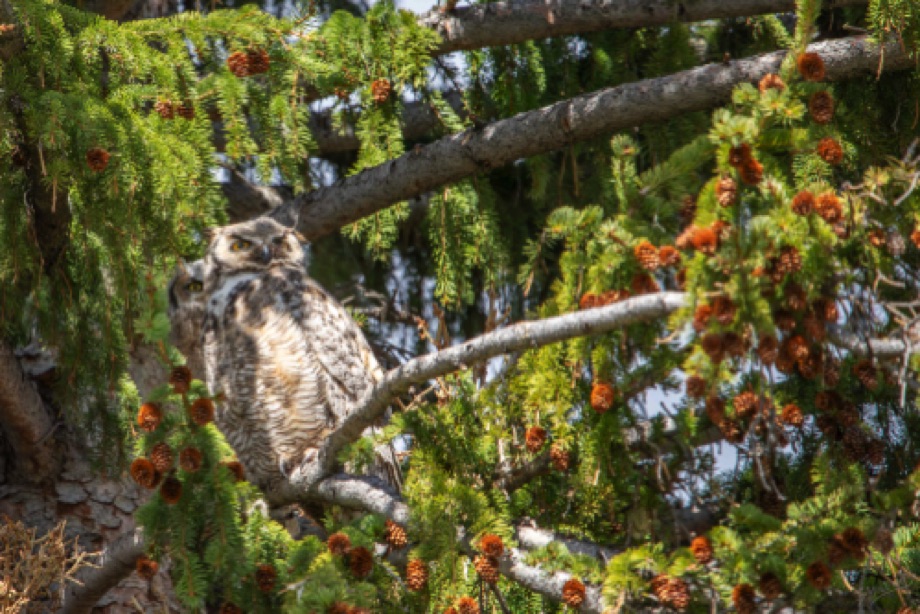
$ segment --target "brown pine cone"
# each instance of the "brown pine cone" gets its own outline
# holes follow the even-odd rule
[[[868,540],[862,530],[856,527],[849,527],[838,536],[843,547],[858,561],[862,561],[866,556],[869,544]]]
[[[149,558],[145,555],[141,555],[136,561],[136,570],[139,576],[144,579],[150,581],[157,573],[159,568],[157,562]]]
[[[669,578],[664,592],[665,598],[663,602],[675,610],[682,611],[686,609],[690,603],[690,593],[688,584],[682,578]]]
[[[722,334],[722,342],[724,350],[730,357],[737,358],[744,356],[748,349],[746,342],[739,334],[733,331],[729,331]]]
[[[271,592],[275,586],[277,578],[277,571],[273,565],[269,564],[259,564],[255,572],[255,578],[256,584],[259,590],[264,593]]]
[[[771,572],[767,572],[762,574],[759,581],[759,590],[766,600],[772,601],[779,597],[783,592],[782,585],[778,577]]]
[[[760,338],[757,350],[758,357],[766,365],[774,364],[779,354],[779,345],[775,336],[771,335],[767,335]]]
[[[242,464],[238,461],[225,461],[220,463],[221,466],[226,467],[230,471],[234,478],[236,482],[244,481],[245,477],[245,473]]]
[[[835,105],[834,99],[830,93],[826,91],[820,91],[815,93],[810,97],[808,105],[811,118],[814,122],[822,125],[830,123],[834,115]]]
[[[752,158],[751,147],[747,144],[743,143],[737,147],[733,147],[729,150],[728,159],[728,164],[736,168],[739,168]]]
[[[807,313],[803,319],[803,325],[805,332],[810,338],[819,343],[823,341],[826,337],[826,322],[815,313]]]
[[[659,268],[660,262],[657,248],[647,240],[641,240],[634,248],[634,255],[640,266],[646,270],[653,271]]]
[[[794,315],[785,309],[777,309],[774,314],[774,321],[778,329],[784,332],[791,332],[796,327],[796,320]]]
[[[732,600],[736,609],[739,614],[752,614],[756,609],[756,605],[755,601],[756,597],[755,589],[751,584],[743,583],[735,586],[732,591]]]
[[[738,423],[733,420],[726,419],[721,423],[718,426],[724,437],[728,442],[736,445],[741,444],[744,440],[745,434]]]
[[[384,538],[389,546],[395,549],[400,549],[406,546],[408,542],[406,530],[396,523],[388,519],[385,524],[385,533]]]
[[[826,564],[820,561],[816,561],[810,565],[806,570],[806,579],[812,586],[821,591],[825,590],[831,585],[831,571]]]
[[[859,427],[852,426],[844,430],[842,442],[844,453],[849,460],[853,462],[861,461],[866,456],[866,450],[867,438],[865,434]]]
[[[176,108],[176,114],[186,120],[193,120],[196,114],[195,107],[190,103],[184,103],[180,105]]]
[[[783,407],[780,417],[780,421],[784,424],[798,428],[802,427],[804,423],[804,416],[802,411],[799,406],[793,403],[790,403]]]
[[[502,539],[496,535],[486,533],[480,539],[478,545],[480,552],[489,557],[496,558],[501,557],[504,552],[504,545]]]
[[[807,52],[799,55],[797,59],[797,67],[798,71],[803,78],[808,81],[822,81],[825,76],[825,65],[823,60],[819,54],[814,52]]]
[[[562,599],[564,604],[572,608],[579,608],[584,602],[586,595],[586,589],[584,584],[578,579],[573,577],[566,581],[562,589]]]
[[[530,453],[535,453],[541,449],[546,442],[547,434],[544,428],[537,426],[530,426],[525,433],[525,446]]]
[[[758,85],[758,88],[761,93],[765,93],[771,89],[775,89],[779,91],[782,91],[786,89],[786,85],[779,75],[770,73],[764,76],[760,81]]]
[[[798,215],[803,216],[807,216],[814,210],[815,204],[815,197],[813,193],[806,190],[802,190],[793,197],[791,204],[792,211]]]
[[[705,305],[698,305],[694,312],[693,325],[694,329],[699,333],[703,332],[708,326],[709,321],[713,314],[712,306],[703,304]]]
[[[550,451],[550,459],[554,467],[557,471],[564,472],[568,470],[570,465],[571,459],[569,452],[556,445],[552,445]]]
[[[614,387],[608,383],[594,383],[590,395],[590,404],[593,410],[600,414],[606,413],[612,407],[616,397],[616,391]]]
[[[724,356],[723,340],[722,335],[715,333],[710,333],[703,336],[700,343],[703,350],[714,364],[720,363]]]
[[[408,563],[407,568],[406,583],[409,590],[415,592],[422,590],[427,583],[429,574],[427,565],[423,560],[415,559]]]
[[[894,546],[893,537],[891,531],[883,527],[877,530],[873,542],[873,546],[884,555],[888,555],[893,550]]]
[[[137,458],[132,463],[130,467],[130,474],[133,480],[144,488],[151,489],[155,488],[160,481],[161,475],[156,469],[153,463],[148,458]]]
[[[184,394],[188,392],[192,377],[190,369],[186,366],[179,366],[172,369],[168,382],[172,387],[174,392],[178,394]]]
[[[351,548],[351,543],[349,537],[343,533],[340,532],[330,535],[327,541],[327,547],[333,556],[343,556],[348,553]]]
[[[262,49],[255,49],[247,51],[248,73],[250,75],[260,74],[268,72],[270,64],[269,56],[266,50]]]
[[[192,447],[187,447],[180,452],[179,457],[179,465],[181,469],[189,473],[197,472],[201,468],[203,461],[203,455],[199,449]]]
[[[199,426],[203,426],[213,421],[214,415],[214,404],[212,400],[208,398],[198,398],[189,408],[189,416],[194,423]]]
[[[162,421],[163,416],[159,406],[153,403],[144,403],[139,409],[137,417],[137,423],[140,428],[147,432],[154,432]]]
[[[807,305],[807,296],[805,290],[798,284],[794,282],[788,282],[784,290],[786,306],[793,312],[804,310]]]
[[[373,99],[377,104],[384,104],[390,96],[392,90],[392,86],[389,80],[385,79],[377,79],[371,83],[371,91]]]
[[[797,365],[799,372],[805,379],[811,380],[817,378],[822,372],[823,362],[822,355],[815,353],[813,353],[803,360],[798,362]]]
[[[725,401],[719,397],[714,396],[710,396],[706,401],[705,409],[707,416],[712,423],[717,426],[721,425],[726,420],[725,409]]]
[[[694,226],[692,232],[689,237],[689,241],[696,250],[706,255],[713,255],[718,248],[719,239],[717,234],[710,228]]]
[[[655,279],[650,275],[646,273],[640,273],[635,275],[634,275],[631,281],[631,289],[634,295],[641,295],[660,292],[660,288]]]
[[[459,614],[479,614],[480,610],[479,606],[473,598],[466,596],[460,598],[457,602],[457,607]]]
[[[749,159],[740,169],[740,176],[742,181],[750,185],[755,185],[760,183],[763,178],[763,167],[761,163],[755,159]]]
[[[495,584],[498,580],[500,576],[498,568],[498,560],[491,557],[479,555],[474,560],[474,566],[479,577],[485,582],[491,584]]]
[[[713,557],[713,551],[711,541],[705,536],[698,536],[692,540],[690,547],[691,552],[698,563],[705,565],[712,561]]]
[[[708,390],[708,383],[704,378],[694,375],[688,377],[686,381],[686,392],[689,397],[694,398],[703,398],[706,394]]]
[[[154,445],[150,452],[149,457],[156,470],[162,473],[166,473],[173,466],[173,454],[172,450],[168,444],[164,442]]]
[[[722,295],[715,298],[712,303],[712,314],[718,323],[724,326],[731,324],[735,317],[737,310],[736,306],[730,297]]]
[[[843,216],[843,210],[842,205],[838,197],[832,192],[825,192],[817,197],[816,202],[815,209],[819,216],[828,223],[833,225],[841,221]]]
[[[865,359],[855,363],[852,369],[853,374],[857,377],[864,386],[870,390],[875,390],[878,385],[878,381],[877,370],[870,360]]]
[[[795,335],[786,339],[783,343],[784,348],[786,353],[795,361],[802,361],[808,358],[810,351],[807,343],[801,335]]]
[[[361,579],[366,577],[371,573],[373,566],[373,557],[370,551],[364,547],[357,547],[349,550],[347,557],[349,568],[355,577]]]
[[[832,567],[837,567],[850,556],[849,552],[844,546],[839,536],[835,536],[830,541],[828,547],[827,558],[828,564]]]
[[[816,149],[817,154],[827,163],[833,165],[838,165],[844,160],[844,153],[842,148],[838,141],[831,137],[824,137],[819,142]]]
[[[250,73],[248,56],[245,52],[237,51],[229,55],[227,59],[227,65],[232,74],[239,78],[247,77]]]
[[[107,167],[110,156],[110,153],[106,150],[102,148],[91,148],[86,153],[86,161],[91,170],[98,172],[104,171]]]
[[[781,249],[778,264],[778,268],[785,274],[793,274],[801,270],[802,266],[802,259],[798,249],[792,246],[788,246]]]
[[[663,245],[658,250],[658,258],[662,267],[671,267],[680,264],[681,260],[681,254],[676,248],[670,245]]]
[[[623,301],[630,297],[629,291],[625,290],[609,290],[601,294],[599,298],[600,305],[608,305]]]
[[[175,105],[171,101],[165,100],[161,100],[154,104],[154,111],[164,119],[169,120],[175,119]]]
[[[602,302],[601,297],[596,294],[591,292],[588,292],[583,294],[579,301],[579,309],[584,310],[589,309],[601,306]]]
[[[736,417],[745,420],[753,416],[758,406],[758,397],[753,391],[745,391],[735,396],[733,402]]]
[[[738,185],[731,177],[724,177],[717,183],[715,192],[719,205],[724,208],[730,207],[737,201]]]

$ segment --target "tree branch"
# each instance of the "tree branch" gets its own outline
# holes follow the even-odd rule
[[[318,238],[393,204],[422,194],[435,188],[520,159],[558,149],[567,145],[650,122],[665,120],[689,112],[713,108],[729,100],[732,89],[739,83],[757,81],[764,75],[778,70],[786,52],[779,51],[729,63],[712,64],[658,78],[607,88],[447,137],[323,188],[304,194],[276,210],[273,215],[282,222],[292,223],[297,211],[301,212],[299,228],[307,238]],[[865,38],[847,38],[818,43],[808,48],[824,57],[828,80],[841,80],[861,74],[873,74],[882,66],[889,70],[906,69],[915,63],[898,43],[889,43],[882,48]]]
[[[88,614],[102,597],[135,569],[137,560],[145,551],[144,540],[139,529],[124,535],[110,545],[104,552],[98,567],[86,567],[78,573],[77,578],[82,584],[78,585],[69,585],[65,593],[62,614]]]
[[[502,556],[499,560],[499,570],[502,575],[535,593],[542,595],[556,602],[562,602],[562,589],[565,582],[572,578],[571,574],[563,572],[549,573],[538,568],[524,563],[522,551],[512,547],[506,556]],[[586,598],[579,611],[594,614],[601,614],[604,610],[600,587],[586,585]]]
[[[586,541],[565,537],[546,529],[542,529],[532,524],[521,523],[515,527],[515,536],[521,548],[528,550],[536,550],[547,547],[554,542],[562,544],[570,553],[598,559],[605,563],[615,556],[621,553],[622,549],[613,548]]]
[[[54,451],[54,439],[51,435],[54,424],[36,388],[26,376],[12,349],[5,343],[0,340],[0,424],[5,438],[14,451],[19,475],[31,480],[40,481],[51,476],[55,471],[57,466]]]
[[[419,19],[419,24],[436,30],[442,36],[442,42],[435,52],[439,55],[457,51],[512,44],[532,40],[576,34],[584,34],[617,28],[632,28],[668,25],[677,21],[687,22],[785,12],[795,10],[795,0],[695,0],[691,2],[675,2],[671,0],[618,0],[610,2],[585,2],[581,0],[513,0],[462,7],[446,13],[436,9]],[[838,0],[824,3],[826,8],[867,4],[867,0]]]
[[[373,476],[359,476],[344,474],[338,474],[325,479],[316,486],[314,490],[317,499],[325,503],[339,505],[346,508],[367,511],[390,519],[399,524],[404,525],[408,523],[409,515],[408,507],[394,490],[382,480]]]

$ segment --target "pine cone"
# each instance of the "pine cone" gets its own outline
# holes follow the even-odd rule
[[[755,185],[760,183],[763,178],[763,167],[761,163],[754,159],[750,159],[740,169],[740,177],[743,182],[750,185]]]
[[[865,359],[854,364],[852,372],[868,390],[875,390],[878,385],[878,381],[877,370],[870,360]]]
[[[843,161],[844,155],[843,149],[835,139],[831,137],[824,137],[819,142],[816,149],[818,155],[827,163],[833,165],[838,165]]]
[[[625,290],[611,290],[603,292],[599,299],[600,305],[609,305],[628,299],[630,295],[629,291]]]
[[[504,551],[504,545],[502,540],[499,536],[492,534],[484,534],[479,541],[478,547],[480,551],[488,557],[497,558],[502,556]]]
[[[236,482],[239,482],[245,480],[245,474],[244,469],[242,465],[239,461],[227,461],[219,463],[228,469],[234,477]]]
[[[343,533],[340,532],[330,535],[327,541],[327,548],[329,549],[330,553],[336,556],[343,556],[348,553],[351,548],[351,543],[349,537]]]
[[[736,445],[741,444],[744,440],[745,436],[744,432],[736,421],[725,419],[718,426],[724,437],[728,442]]]
[[[660,267],[660,262],[657,248],[647,240],[641,240],[634,248],[634,255],[640,266],[646,270],[653,271]]]
[[[729,151],[728,158],[728,164],[736,168],[739,168],[749,161],[752,157],[751,149],[749,145],[744,143],[736,147],[732,147]]]
[[[499,580],[498,560],[488,556],[477,556],[474,560],[474,566],[479,577],[485,582],[490,584],[494,584]]]
[[[201,467],[203,463],[203,455],[199,449],[192,447],[187,447],[180,452],[179,457],[179,465],[182,470],[191,473],[197,472]]]
[[[758,406],[758,397],[753,391],[744,391],[734,397],[733,403],[735,411],[735,415],[739,418],[745,420],[753,416]]]
[[[652,276],[646,273],[641,273],[634,275],[631,281],[631,289],[634,295],[640,295],[652,293],[656,293],[660,291],[660,287]]]
[[[738,185],[731,177],[722,177],[717,184],[715,192],[718,203],[721,207],[726,208],[730,207],[737,201]]]
[[[834,99],[830,93],[826,91],[820,91],[815,93],[810,97],[808,105],[810,116],[814,122],[822,125],[830,123],[834,115],[835,105]]]
[[[818,196],[816,200],[815,209],[820,217],[830,224],[835,224],[841,221],[843,216],[843,210],[842,205],[838,197],[832,192],[825,192]]]
[[[774,314],[774,321],[778,329],[784,332],[791,332],[796,326],[796,320],[794,315],[785,309],[777,309]]]
[[[162,473],[166,473],[173,466],[173,454],[172,450],[168,444],[164,442],[154,445],[150,452],[149,457],[156,470]]]
[[[686,383],[686,392],[689,397],[694,398],[703,398],[706,394],[708,390],[708,382],[703,378],[695,375],[687,378]]]
[[[248,74],[251,75],[260,74],[268,72],[270,64],[269,56],[266,50],[262,49],[255,49],[247,51]]]
[[[269,593],[274,589],[277,578],[277,572],[274,566],[270,564],[260,564],[255,571],[255,581],[259,590],[264,593]]]
[[[698,305],[694,312],[693,327],[698,332],[703,332],[708,326],[709,321],[714,313],[711,305]]]
[[[785,405],[781,412],[780,421],[784,424],[799,428],[803,426],[804,422],[804,416],[802,411],[799,406],[793,403]]]
[[[173,476],[169,476],[164,479],[159,491],[161,498],[166,504],[171,505],[178,503],[182,495],[182,484],[180,480]]]
[[[897,230],[891,230],[886,237],[886,246],[889,253],[894,257],[901,257],[906,251],[906,243],[904,237]]]
[[[546,441],[547,435],[546,431],[544,428],[537,426],[532,426],[527,429],[525,433],[525,446],[530,453],[536,453],[542,448]]]
[[[107,167],[110,156],[110,154],[107,150],[100,148],[91,148],[86,153],[86,157],[87,163],[91,170],[98,172],[104,171]]]
[[[159,568],[157,562],[149,558],[145,555],[141,555],[136,561],[136,570],[139,576],[144,579],[150,581],[157,573]]]
[[[686,609],[690,603],[690,594],[689,587],[685,581],[679,578],[669,578],[664,594],[666,598],[662,601],[675,610],[682,611]]]
[[[752,614],[756,609],[756,605],[755,601],[756,595],[754,587],[747,583],[743,583],[735,586],[732,591],[732,601],[736,609],[739,614]]]
[[[573,577],[566,581],[562,589],[562,599],[564,604],[572,608],[579,608],[584,602],[586,595],[586,589],[584,584],[578,579]]]
[[[407,538],[407,534],[404,528],[391,520],[387,520],[385,524],[386,528],[384,538],[387,543],[394,549],[400,549],[406,546],[408,542]]]
[[[192,378],[191,370],[185,366],[179,366],[172,369],[169,379],[169,383],[172,387],[174,392],[178,394],[187,394]]]
[[[801,335],[795,335],[788,338],[782,343],[785,349],[785,353],[789,355],[794,361],[802,361],[808,358],[810,351],[807,343]]]
[[[457,607],[459,614],[480,614],[480,609],[476,601],[470,597],[466,596],[460,598],[457,602]]]
[[[801,270],[802,266],[802,259],[798,249],[792,246],[787,246],[782,249],[779,257],[777,270],[785,274],[794,274]]]
[[[807,52],[799,55],[797,59],[797,67],[798,71],[803,78],[808,81],[820,81],[824,79],[825,75],[825,66],[823,60],[818,53],[811,52]]]
[[[593,410],[600,414],[606,413],[612,407],[616,397],[616,390],[608,383],[594,383],[590,395],[590,404]]]
[[[758,356],[765,365],[773,364],[776,360],[779,354],[779,345],[775,336],[767,335],[760,339],[757,351]]]
[[[189,408],[189,416],[194,423],[199,426],[203,426],[213,421],[214,417],[214,403],[210,398],[202,398],[195,400]]]
[[[406,582],[408,590],[415,592],[422,590],[427,583],[429,574],[427,565],[423,560],[415,559],[408,563],[407,568]]]
[[[601,299],[598,295],[594,293],[589,292],[584,294],[583,294],[579,301],[579,308],[583,310],[601,306]]]
[[[138,427],[147,432],[154,432],[162,420],[163,416],[159,406],[153,403],[144,403],[139,409],[137,417]]]
[[[153,463],[148,458],[137,458],[132,463],[130,467],[130,474],[133,480],[145,489],[152,489],[156,487],[160,480],[161,476],[157,471]]]
[[[554,467],[557,471],[564,472],[568,470],[570,465],[571,460],[569,452],[556,445],[553,445],[550,450],[550,459]]]
[[[867,553],[869,542],[862,530],[856,527],[849,527],[838,536],[842,545],[856,560],[861,561],[864,559]]]
[[[825,320],[814,313],[807,313],[803,319],[803,327],[807,336],[819,343],[823,341],[826,337],[826,324]]]
[[[717,296],[712,303],[712,311],[713,315],[719,324],[726,326],[730,324],[734,320],[737,310],[736,306],[732,300],[727,296]]]
[[[807,305],[807,296],[805,290],[798,284],[794,282],[790,282],[786,284],[784,291],[786,305],[793,312],[804,310]],[[783,266],[782,256],[779,264]],[[794,260],[795,256],[789,256]],[[801,261],[799,257],[799,267]],[[798,256],[797,251],[796,256]]]
[[[827,557],[828,564],[832,567],[837,567],[850,556],[850,554],[841,541],[839,536],[835,536],[830,541],[828,546]]]
[[[371,573],[373,566],[373,558],[371,553],[367,548],[361,547],[351,548],[347,555],[349,567],[353,575],[357,578],[361,579],[366,577]]]
[[[719,397],[713,396],[707,398],[705,408],[707,416],[714,425],[718,426],[726,421],[725,408],[725,401]]]
[[[718,247],[718,236],[711,228],[699,227],[692,227],[693,231],[689,238],[690,242],[695,249],[706,255],[710,255],[714,254]]]
[[[681,254],[674,246],[668,245],[663,245],[658,250],[658,257],[661,267],[670,267],[678,265],[681,261]]]
[[[786,89],[786,85],[779,75],[770,73],[764,76],[760,81],[758,85],[758,88],[761,93],[764,93],[770,89],[775,89],[779,91],[782,91]]]
[[[810,380],[816,379],[820,373],[821,375],[823,364],[823,360],[821,355],[817,353],[811,353],[804,359],[798,362],[797,365],[799,372],[803,378]]]
[[[240,50],[229,55],[227,61],[227,65],[232,74],[239,78],[247,77],[250,73],[248,55]]]
[[[697,562],[703,565],[705,565],[712,561],[713,557],[713,551],[711,542],[706,536],[698,536],[692,540],[690,547],[692,553]]]
[[[161,100],[154,104],[154,108],[155,112],[160,115],[163,119],[170,120],[174,119],[175,115],[175,106],[171,101]]]
[[[843,434],[842,443],[845,455],[850,461],[855,462],[861,461],[866,456],[866,448],[867,438],[864,432],[858,427],[851,427],[845,429]]]
[[[779,597],[783,592],[782,585],[778,577],[771,572],[767,572],[762,574],[759,581],[759,590],[766,600],[772,601]]]
[[[873,542],[873,546],[884,555],[888,555],[894,548],[894,544],[891,531],[884,527],[877,530]]]
[[[392,86],[389,80],[385,79],[377,79],[371,83],[371,91],[373,99],[377,104],[384,104],[390,96],[392,90]]]
[[[815,209],[815,198],[812,192],[804,190],[794,195],[791,205],[792,211],[798,215],[803,216],[809,215]]]
[[[193,120],[196,114],[195,107],[190,103],[184,103],[176,107],[176,114],[186,120]]]
[[[806,579],[815,588],[822,591],[827,589],[830,585],[831,581],[831,571],[826,564],[820,561],[816,561],[810,565],[806,570]]]
[[[723,359],[725,350],[724,351],[722,335],[715,333],[710,333],[703,336],[700,343],[703,350],[714,364],[718,364]]]

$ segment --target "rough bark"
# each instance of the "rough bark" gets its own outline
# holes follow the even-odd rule
[[[78,577],[82,585],[70,585],[65,595],[62,614],[79,614],[88,613],[113,586],[117,584],[134,570],[137,559],[145,552],[143,538],[139,531],[136,530],[122,536],[107,548],[98,562],[99,567],[84,568]]]
[[[442,36],[442,42],[435,53],[439,55],[456,51],[513,44],[530,40],[577,34],[583,34],[618,28],[631,28],[661,26],[676,22],[689,22],[795,11],[795,0],[695,0],[687,2],[676,2],[672,0],[620,0],[597,2],[586,2],[579,0],[519,0],[467,6],[447,12],[436,9],[421,18],[418,23],[435,30]],[[825,8],[830,8],[866,4],[866,0],[832,0],[824,2]]]
[[[689,112],[710,109],[726,102],[736,84],[756,81],[766,74],[777,71],[787,52],[781,51],[732,62],[708,65],[658,78],[607,88],[447,137],[323,188],[305,194],[274,211],[273,215],[283,222],[292,223],[299,210],[299,229],[309,239],[318,238],[395,203],[418,196],[435,188],[520,159],[555,150],[576,142],[587,140],[650,122],[661,121]],[[875,74],[879,69],[896,70],[914,66],[914,61],[898,43],[889,43],[882,48],[865,38],[855,37],[821,42],[808,48],[825,58],[827,79],[840,80],[863,74]]]

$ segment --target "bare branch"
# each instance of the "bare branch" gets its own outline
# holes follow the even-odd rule
[[[435,53],[440,54],[567,35],[590,33],[617,28],[631,28],[667,25],[678,21],[687,22],[785,12],[795,10],[795,0],[695,0],[691,2],[675,2],[671,0],[619,0],[612,2],[586,2],[579,0],[514,0],[456,8],[449,13],[434,9],[419,20],[420,25],[434,29],[442,36],[442,42]],[[839,0],[824,3],[827,8],[867,4],[866,0]]]
[[[689,112],[713,108],[729,100],[732,89],[739,83],[756,81],[766,74],[778,70],[786,52],[780,51],[728,63],[712,64],[658,78],[607,88],[447,137],[340,181],[334,185],[310,192],[275,210],[274,217],[290,224],[296,211],[300,210],[300,229],[307,238],[318,238],[393,204],[422,194],[435,188],[520,159],[558,149],[564,146],[646,123],[665,120]],[[889,71],[914,67],[914,62],[898,43],[889,43],[882,48],[865,38],[853,37],[816,43],[808,49],[820,54],[825,61],[828,80],[841,80],[861,74],[873,74],[882,66]]]
[[[497,476],[495,482],[495,487],[510,493],[522,487],[537,477],[550,473],[550,457],[548,452],[545,452],[524,465],[507,469],[500,472]]]
[[[371,476],[357,476],[345,474],[339,474],[328,478],[319,483],[314,490],[317,499],[323,502],[339,505],[346,508],[366,511],[386,517],[399,524],[405,525],[409,519],[408,507],[394,490],[379,478]]]
[[[538,568],[524,563],[522,551],[512,547],[506,556],[502,556],[499,560],[499,570],[502,575],[532,591],[557,602],[562,602],[562,587],[573,575],[563,572],[549,573]],[[604,609],[600,587],[586,586],[586,598],[579,611],[594,614],[601,614]]]
[[[905,355],[906,350],[911,354],[916,347],[915,343],[909,348],[905,347],[905,341],[893,339],[864,339],[839,327],[833,327],[830,331],[830,338],[835,345],[848,350],[859,356],[871,355],[877,358],[886,359],[899,358]]]
[[[62,614],[78,614],[89,613],[106,592],[115,586],[135,569],[137,560],[145,551],[144,541],[140,530],[134,530],[115,541],[105,550],[98,566],[85,568],[78,573],[77,578],[82,585],[69,585],[65,593]]]
[[[0,340],[0,424],[5,438],[14,451],[20,475],[31,480],[40,481],[51,476],[56,468],[54,449],[54,438],[50,437],[54,424],[36,388],[26,376],[12,349],[5,343]]]
[[[515,529],[515,536],[521,547],[526,550],[535,550],[549,546],[553,542],[562,544],[570,553],[598,559],[605,563],[623,550],[601,545],[586,541],[565,537],[546,529],[542,529],[532,524],[521,523]]]

